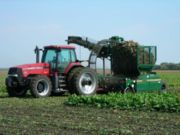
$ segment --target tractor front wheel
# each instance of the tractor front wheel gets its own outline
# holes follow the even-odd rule
[[[7,87],[7,91],[9,96],[12,97],[25,97],[26,93],[27,93],[27,89],[23,87]]]
[[[52,89],[52,85],[50,79],[46,76],[39,75],[41,76],[36,76],[31,79],[30,86],[30,91],[33,96],[37,98],[43,97],[47,97],[51,95]]]

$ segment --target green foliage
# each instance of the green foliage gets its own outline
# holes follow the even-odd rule
[[[6,71],[0,71],[0,95],[4,95],[6,93],[5,82]]]
[[[106,95],[82,96],[79,96],[73,95],[69,97],[67,101],[65,101],[66,106],[67,105],[76,106],[80,106],[84,105],[100,107],[100,108],[104,107],[111,108],[116,108],[126,110],[144,110],[169,112],[180,112],[180,99],[174,94],[163,93],[161,94],[154,93],[150,93],[130,94],[124,94],[114,93],[110,93]]]
[[[98,95],[91,97],[79,97],[74,95],[70,97],[69,98],[65,103],[65,104],[72,105],[77,105],[79,106],[84,105],[102,107],[107,107],[123,109],[128,110],[148,110],[153,111],[151,110],[170,112],[180,112],[180,85],[180,71],[159,71],[158,73],[161,77],[166,83],[168,87],[168,93],[163,94],[151,93],[144,93],[132,95],[126,94],[127,95],[116,94],[102,95]]]
[[[179,82],[180,78],[180,71],[159,71],[158,73],[162,79],[162,80],[166,82],[171,92],[175,93],[179,93],[180,91],[180,80]]]

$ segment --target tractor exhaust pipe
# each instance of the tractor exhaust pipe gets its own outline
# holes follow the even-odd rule
[[[36,63],[39,63],[39,49],[37,45],[34,51],[36,55]]]
[[[44,51],[41,49],[40,50],[38,46],[36,46],[36,49],[35,47],[34,51],[36,55],[36,63],[39,63],[40,61],[40,51]]]

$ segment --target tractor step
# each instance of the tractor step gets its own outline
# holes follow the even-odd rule
[[[64,88],[68,85],[66,85],[66,79],[65,81],[66,77],[64,76],[60,76],[58,77],[59,79],[60,88]]]
[[[59,80],[60,83],[65,83],[67,81],[63,80]]]
[[[63,88],[67,86],[66,84],[60,84],[60,87]]]

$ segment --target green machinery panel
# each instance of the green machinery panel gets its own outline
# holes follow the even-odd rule
[[[158,75],[156,74],[143,74],[145,75],[140,75],[136,81],[136,90],[139,91],[150,91],[157,90],[161,90],[162,85],[162,81]]]

